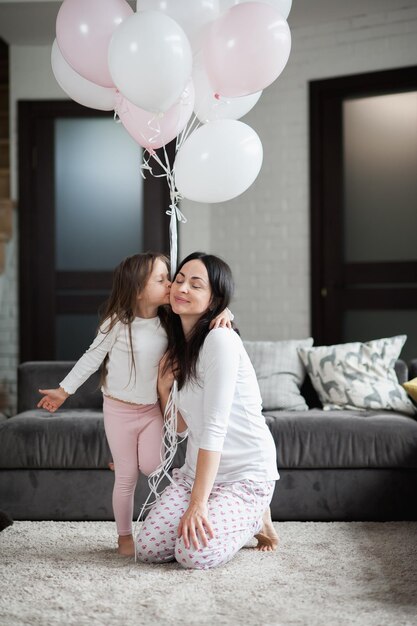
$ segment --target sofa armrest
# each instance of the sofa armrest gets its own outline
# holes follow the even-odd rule
[[[408,380],[408,369],[407,364],[402,360],[400,359],[396,361],[395,366],[395,370],[397,377],[399,383],[402,384]]]
[[[33,361],[22,363],[18,368],[18,412],[34,409],[42,396],[38,392],[39,388],[56,388],[73,366],[75,362],[55,361]],[[102,406],[102,395],[99,388],[99,372],[95,372],[78,390],[75,394],[70,396],[65,403],[65,408],[83,408],[100,409]]]
[[[412,379],[417,377],[417,359],[414,359],[409,362],[409,380],[413,380]]]

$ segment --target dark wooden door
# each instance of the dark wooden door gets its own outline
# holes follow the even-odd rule
[[[311,269],[312,333],[317,344],[330,344],[348,341],[362,341],[392,334],[409,334],[403,356],[410,358],[417,355],[417,191],[412,179],[417,180],[416,154],[417,149],[417,91],[417,66],[399,69],[317,81],[310,83],[310,109]],[[393,95],[410,98],[412,103],[407,141],[412,156],[400,155],[401,144],[378,155],[379,136],[368,129],[379,127],[369,106],[384,104],[386,119],[402,128],[401,114],[392,103],[380,98]],[[378,191],[389,190],[391,176],[394,190],[402,171],[410,168],[407,197],[397,203],[387,191],[385,199]],[[368,122],[362,120],[364,132],[363,137],[347,125],[348,107],[356,107],[364,103]],[[381,213],[364,200],[362,205],[349,186],[356,184],[349,173],[352,168],[361,181],[357,185],[366,191],[365,196],[380,201]],[[354,139],[361,155],[374,155],[360,163],[351,163],[353,157],[349,147]],[[356,245],[354,232],[364,243],[362,253],[352,252]],[[383,252],[383,241],[388,241],[391,236],[390,245]],[[404,168],[398,166],[398,158],[404,162]],[[369,243],[369,255],[366,250],[366,238]],[[382,126],[380,136],[387,131]],[[393,144],[399,139],[393,135]]]
[[[95,269],[62,271],[57,268],[56,239],[55,181],[56,121],[64,119],[111,118],[113,114],[85,108],[72,101],[24,101],[19,103],[19,267],[20,325],[20,361],[61,359],[57,329],[61,319],[66,321],[63,333],[66,340],[65,358],[77,358],[80,348],[72,350],[72,338],[78,338],[82,328],[87,328],[90,340],[97,324],[97,311],[109,293],[112,272],[110,267],[104,271]],[[128,253],[154,250],[167,253],[169,246],[169,221],[164,211],[169,207],[169,193],[165,178],[155,178],[148,175],[143,184],[143,218],[141,242],[135,250]],[[100,237],[100,223],[95,236]],[[138,162],[136,175],[141,176]],[[168,147],[172,157],[173,145]]]

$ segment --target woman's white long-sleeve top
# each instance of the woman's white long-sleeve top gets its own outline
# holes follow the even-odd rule
[[[238,334],[232,330],[220,328],[209,332],[201,349],[197,364],[197,381],[189,382],[178,392],[178,408],[188,428],[188,439],[186,457],[182,472],[195,479],[196,462],[199,449],[221,452],[220,464],[215,482],[228,482],[248,479],[258,482],[277,480],[279,476],[277,469],[275,444],[262,414],[262,402],[255,372]]]
[[[60,386],[68,393],[72,394],[99,368],[108,353],[106,384],[101,388],[104,394],[120,400],[138,404],[153,404],[157,402],[157,379],[159,362],[167,348],[167,335],[158,317],[148,319],[136,317],[131,324],[132,341],[135,367],[132,366],[132,352],[130,344],[128,325],[118,321],[109,332],[105,332],[109,325],[106,321],[100,329],[96,338],[88,349],[61,383]]]

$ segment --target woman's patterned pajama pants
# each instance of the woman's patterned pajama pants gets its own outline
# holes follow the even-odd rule
[[[227,563],[262,527],[262,515],[270,504],[275,484],[275,481],[257,482],[247,480],[228,483],[214,483],[208,502],[209,518],[215,535],[213,539],[208,538],[208,546],[204,547],[200,540],[200,548],[196,549],[192,544],[187,549],[181,537],[177,538],[177,530],[181,518],[188,507],[193,481],[178,470],[173,470],[174,484],[170,484],[148,514],[136,538],[136,555],[139,561],[150,563],[162,563],[176,559],[182,567],[197,569],[208,569]]]

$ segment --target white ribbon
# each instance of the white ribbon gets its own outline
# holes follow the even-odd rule
[[[176,271],[178,257],[178,244],[177,221],[185,224],[187,220],[181,211],[178,206],[178,201],[181,196],[178,192],[171,190],[171,203],[169,208],[165,213],[170,216],[170,256],[171,278],[172,280]]]

